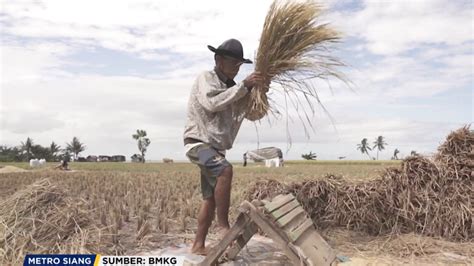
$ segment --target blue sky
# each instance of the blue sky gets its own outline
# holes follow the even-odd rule
[[[13,146],[30,137],[38,144],[47,145],[54,141],[64,146],[75,135],[88,146],[84,154],[123,154],[128,157],[138,150],[131,136],[137,128],[146,129],[152,142],[148,154],[150,159],[159,160],[164,157],[185,160],[182,143],[187,101],[194,78],[202,71],[213,68],[213,58],[206,46],[210,44],[216,46],[228,38],[237,38],[243,42],[246,57],[254,58],[264,18],[271,1],[149,1],[145,0],[95,1],[76,1],[52,0],[48,1],[2,1],[0,10],[1,42],[0,144]],[[396,147],[406,156],[412,150],[427,154],[433,153],[449,132],[473,121],[473,1],[404,0],[400,1],[369,1],[324,1],[327,10],[320,22],[329,22],[344,35],[334,54],[349,66],[341,69],[352,83],[351,90],[341,82],[331,81],[332,91],[322,82],[316,81],[321,100],[333,118],[333,123],[321,108],[317,108],[312,121],[316,131],[307,137],[293,110],[289,112],[295,122],[290,124],[291,148],[286,154],[287,158],[298,159],[303,152],[315,151],[320,159],[335,159],[340,156],[352,159],[365,159],[355,147],[363,137],[372,142],[379,134],[385,137],[389,145],[379,156],[388,160]],[[288,145],[285,119],[271,119],[257,123],[260,146],[279,146],[285,150]],[[233,148],[228,154],[230,159],[240,159],[243,152],[257,147],[257,134],[253,123],[245,121]],[[252,66],[244,66],[236,80],[241,80],[252,71]],[[275,96],[277,102],[282,103],[281,97]]]

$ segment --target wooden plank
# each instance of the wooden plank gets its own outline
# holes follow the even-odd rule
[[[274,225],[265,218],[262,213],[249,203],[247,207],[249,211],[248,214],[253,222],[258,225],[261,230],[276,242],[278,246],[282,249],[293,264],[294,265],[308,265],[307,261],[301,260],[294,246],[289,240],[287,235],[280,230]]]
[[[286,215],[280,218],[280,222],[285,221],[288,231],[284,231],[267,219],[265,215],[254,207],[243,203],[241,210],[245,212],[250,216],[251,220],[257,224],[269,237],[273,239],[278,246],[280,246],[291,261],[293,265],[316,265],[329,266],[335,261],[336,253],[329,245],[319,234],[315,229],[311,221],[303,210],[303,212],[297,208]],[[291,219],[291,215],[299,219]],[[293,238],[289,236],[293,232]]]
[[[298,219],[294,219],[282,228],[285,232],[290,232],[294,231],[304,223],[308,220],[312,220],[308,215],[306,211],[305,210],[303,214],[298,216]]]
[[[305,212],[304,215],[301,215],[296,218],[298,219],[294,219],[289,222],[288,223],[286,226],[282,227],[283,231],[284,231],[288,234],[294,231],[305,222],[308,218],[307,214]]]
[[[308,260],[312,262],[313,265],[329,266],[335,261],[336,257],[336,251],[330,247],[330,245],[321,237],[317,231],[313,229],[302,235],[294,244],[300,248],[304,254],[308,256]]]
[[[293,231],[303,223],[307,218],[306,212],[302,214],[298,215],[296,218],[290,221],[284,226],[281,229],[286,233],[291,232]]]
[[[267,199],[270,201],[276,201],[287,196],[289,194],[279,194],[277,195],[271,199]]]
[[[227,233],[224,237],[217,245],[212,248],[206,257],[199,265],[208,266],[217,264],[218,259],[224,252],[231,243],[242,233],[244,229],[250,221],[248,216],[244,214],[240,214],[237,219],[237,220],[231,229]]]
[[[295,198],[294,200],[273,211],[271,214],[275,219],[278,219],[283,216],[287,214],[294,209],[301,206],[300,205],[299,203]]]
[[[294,219],[295,219],[299,216],[300,216],[305,213],[303,208],[301,207],[297,207],[287,214],[277,220],[277,223],[282,227],[286,226],[288,224]]]
[[[272,201],[266,204],[265,205],[265,209],[269,212],[271,212],[294,199],[294,197],[292,194],[289,194],[285,195],[279,195],[275,197]]]
[[[228,258],[233,261],[240,251],[248,242],[256,232],[257,232],[258,228],[253,222],[250,222],[246,227],[244,231],[237,239],[236,243],[227,251]]]
[[[289,232],[289,236],[293,243],[294,242],[304,233],[304,232],[310,228],[313,228],[314,230],[314,226],[313,223],[311,219],[306,219],[306,221],[294,230],[295,231]]]

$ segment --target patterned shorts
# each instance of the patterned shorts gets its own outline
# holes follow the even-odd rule
[[[213,196],[215,188],[217,181],[217,177],[220,176],[223,171],[226,167],[233,166],[225,159],[224,155],[220,154],[216,149],[207,144],[202,144],[194,147],[186,153],[186,155],[192,163],[196,164],[200,167],[201,173],[201,189],[204,200]]]

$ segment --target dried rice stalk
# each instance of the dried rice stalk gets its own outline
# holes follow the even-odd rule
[[[311,121],[300,99],[305,99],[311,110],[314,114],[313,104],[315,99],[320,104],[317,92],[310,79],[319,78],[325,80],[330,77],[335,77],[344,81],[343,75],[335,69],[343,65],[340,61],[329,55],[329,46],[340,39],[340,34],[327,25],[318,23],[323,7],[312,1],[300,2],[292,1],[284,2],[276,0],[271,6],[265,21],[256,58],[256,68],[265,78],[264,82],[251,92],[250,111],[246,118],[253,121],[260,119],[267,114],[271,107],[267,95],[269,88],[265,87],[269,80],[281,85],[284,90],[285,98],[291,102],[297,111],[301,121],[305,124],[301,112],[306,116],[306,122],[311,125]],[[280,113],[275,108],[273,113]]]
[[[348,228],[367,232],[374,235],[393,233],[407,233],[414,232],[430,236],[442,237],[453,241],[474,241],[474,221],[473,216],[474,190],[472,185],[474,158],[474,132],[465,127],[450,134],[444,143],[438,148],[438,152],[433,159],[417,156],[410,157],[404,160],[400,168],[388,168],[379,179],[365,182],[352,183],[330,176],[320,179],[286,185],[273,180],[267,181],[260,181],[250,189],[246,199],[261,199],[267,197],[271,198],[280,193],[290,193],[294,194],[318,227],[323,228],[342,226]]]
[[[63,189],[53,184],[47,179],[42,179],[13,194],[0,203],[0,249],[4,250],[6,259],[13,259],[19,256],[23,258],[24,252],[36,253],[53,252],[58,252],[60,247],[72,239],[78,234],[84,233],[83,229],[87,228],[92,222],[90,218],[90,214],[81,206],[81,202],[74,201],[67,196],[67,192]]]
[[[287,188],[286,190],[285,185],[275,180],[267,180],[263,181],[259,181],[255,183],[252,187],[245,192],[245,197],[248,199],[255,199],[259,200],[267,198],[272,198],[279,194],[286,193],[287,193]]]

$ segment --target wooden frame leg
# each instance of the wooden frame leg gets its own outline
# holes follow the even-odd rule
[[[237,239],[236,243],[229,250],[227,254],[230,260],[234,260],[235,258],[242,249],[248,242],[252,237],[258,230],[258,227],[252,222],[250,222],[246,227],[243,232]]]
[[[249,202],[244,202],[241,207],[247,209],[247,215],[249,215],[251,220],[266,234],[276,242],[285,253],[290,260],[294,265],[307,265],[305,258],[301,258],[297,250],[288,238],[287,236],[282,233],[262,215],[258,209]]]
[[[243,214],[240,214],[237,219],[237,220],[233,226],[219,243],[211,249],[209,253],[203,261],[199,265],[205,266],[216,265],[219,258],[225,251],[229,245],[241,235],[246,227],[250,221],[247,215]]]

